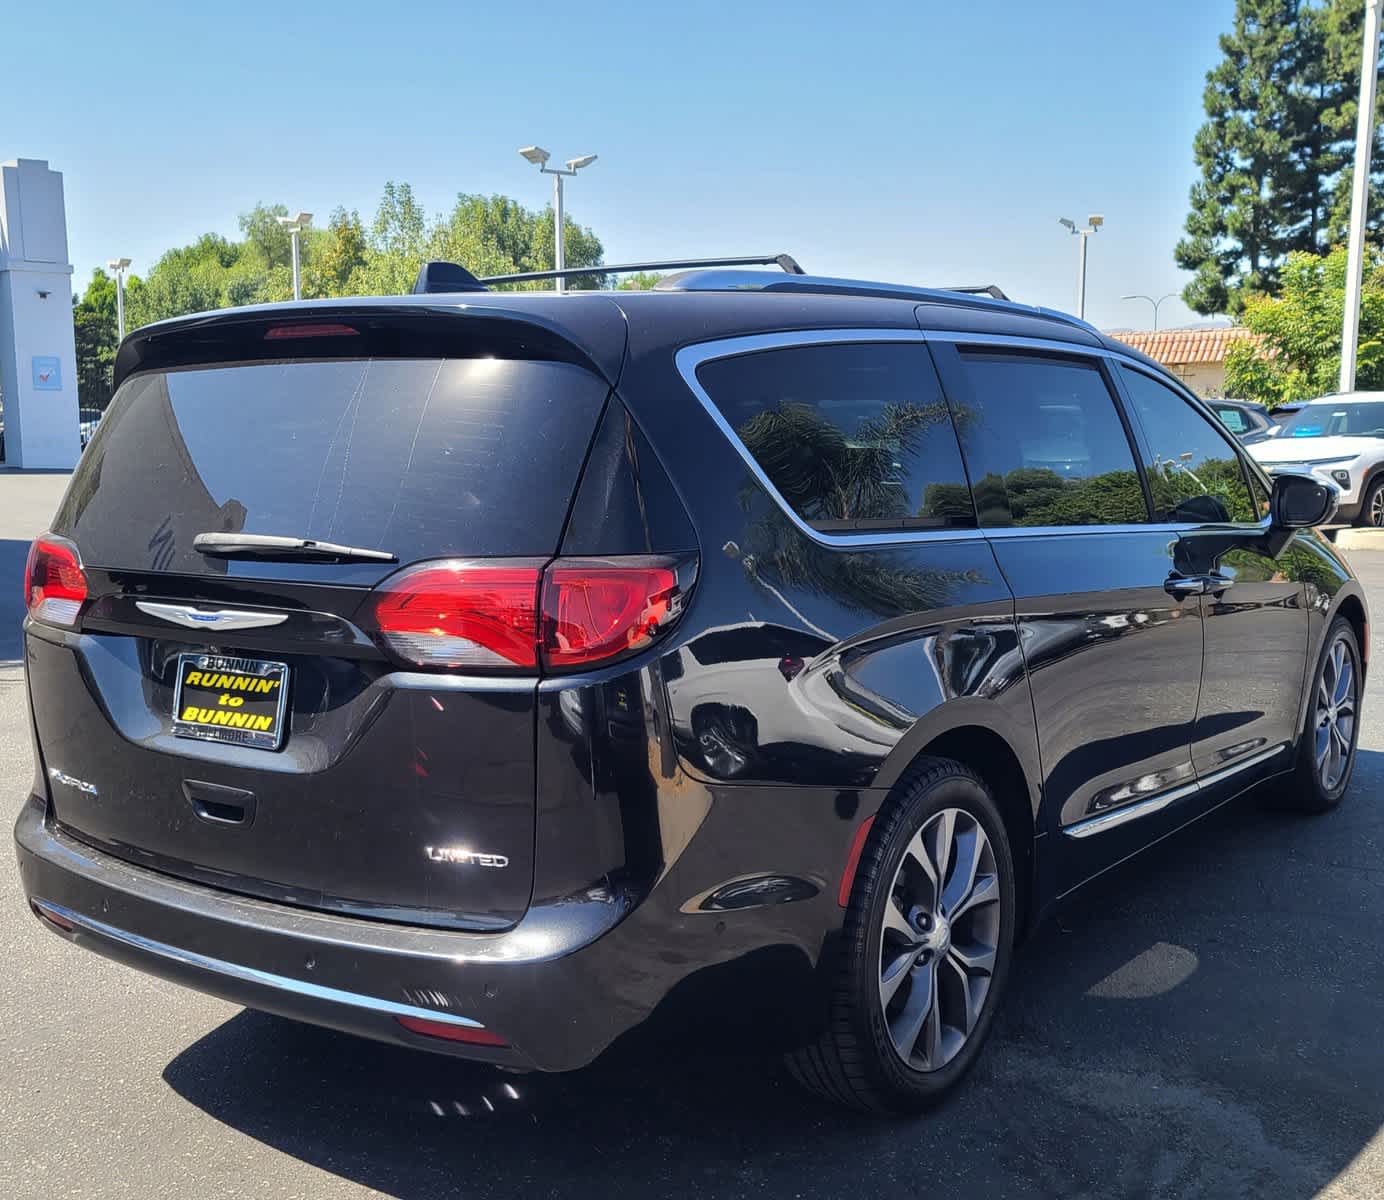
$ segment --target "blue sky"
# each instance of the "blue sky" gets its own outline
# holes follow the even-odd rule
[[[0,110],[0,158],[43,157],[65,174],[71,253],[80,281],[100,262],[124,253],[142,273],[162,250],[210,230],[234,235],[237,215],[261,199],[326,215],[339,204],[371,216],[385,179],[408,180],[432,213],[449,207],[457,191],[505,192],[536,208],[546,202],[548,182],[514,152],[535,141],[562,158],[595,151],[601,158],[568,188],[569,213],[601,235],[608,260],[790,251],[811,271],[934,284],[998,282],[1014,299],[1073,309],[1078,248],[1056,219],[1103,212],[1107,225],[1091,243],[1087,316],[1102,326],[1149,326],[1150,306],[1118,299],[1123,293],[1175,293],[1186,280],[1170,257],[1185,216],[1204,77],[1231,18],[1233,0],[845,3],[484,3],[461,2],[237,4],[24,3],[23,41],[31,52],[6,57],[6,107]],[[1177,299],[1162,306],[1163,326],[1195,319]]]

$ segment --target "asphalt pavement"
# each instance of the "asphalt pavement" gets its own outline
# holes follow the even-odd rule
[[[12,865],[0,873],[0,1198],[241,1196],[261,1200],[297,1197],[835,1197],[1384,1196],[1384,806],[1384,685],[1377,670],[1368,683],[1360,756],[1350,795],[1336,812],[1314,819],[1271,813],[1246,798],[1152,850],[1072,904],[1023,948],[991,1043],[957,1096],[928,1117],[884,1122],[837,1112],[799,1094],[773,1062],[738,1048],[692,1054],[625,1047],[571,1076],[516,1076],[273,1019],[134,973],[47,935],[27,912]],[[63,479],[0,474],[0,811],[13,819],[32,771],[15,632],[23,544],[46,524]],[[1353,562],[1384,613],[1384,553],[1360,552]]]

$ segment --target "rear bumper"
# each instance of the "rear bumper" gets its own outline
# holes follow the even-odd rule
[[[831,888],[802,901],[736,911],[691,911],[680,888],[668,881],[641,895],[601,886],[531,909],[515,927],[502,933],[461,932],[339,916],[235,894],[154,872],[93,848],[48,821],[44,800],[34,795],[23,807],[14,831],[22,884],[31,903],[53,915],[41,923],[69,941],[145,972],[252,1008],[396,1044],[524,1069],[560,1071],[584,1067],[625,1032],[665,1012],[676,1036],[721,1036],[723,1029],[754,1027],[789,1045],[815,1037],[826,1008],[820,959],[842,917]],[[412,1032],[399,1018],[442,1022],[459,1031],[483,1029],[507,1045],[480,1045]],[[727,858],[712,838],[710,858]]]
[[[239,896],[170,878],[103,854],[47,824],[41,799],[30,798],[14,829],[20,872],[30,903],[48,911],[71,930],[45,919],[44,926],[79,945],[156,976],[253,1008],[375,1039],[529,1069],[562,1070],[585,1065],[616,1037],[631,1014],[591,995],[591,981],[573,978],[584,974],[575,951],[599,939],[629,910],[612,896],[534,914],[505,934],[465,934],[341,918]],[[459,1030],[485,1029],[509,1043],[504,1047],[467,1044],[415,1033],[401,1025],[399,1017],[439,1022]],[[570,1007],[577,995],[584,998],[580,1014]]]

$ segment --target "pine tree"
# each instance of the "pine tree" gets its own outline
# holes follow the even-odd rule
[[[1203,313],[1240,312],[1248,295],[1277,293],[1281,266],[1290,251],[1321,253],[1343,237],[1349,209],[1349,170],[1353,149],[1362,21],[1360,0],[1325,0],[1321,5],[1294,0],[1237,0],[1233,29],[1219,40],[1224,59],[1208,73],[1204,99],[1208,120],[1197,133],[1193,150],[1202,175],[1191,191],[1191,209],[1185,225],[1187,235],[1174,250],[1178,265],[1196,273],[1182,295],[1191,308]],[[1384,169],[1378,153],[1374,166]]]

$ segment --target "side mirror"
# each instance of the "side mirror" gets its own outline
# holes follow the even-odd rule
[[[1271,523],[1273,527],[1286,530],[1309,528],[1327,523],[1336,513],[1339,493],[1328,484],[1307,475],[1285,473],[1274,476],[1271,500]]]

